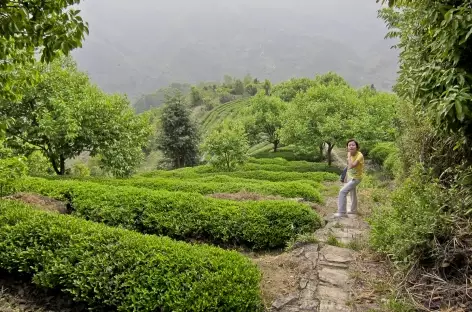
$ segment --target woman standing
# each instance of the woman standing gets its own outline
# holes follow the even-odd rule
[[[355,140],[352,139],[347,142],[347,147],[348,151],[347,160],[348,165],[347,176],[348,181],[340,191],[339,193],[338,206],[338,211],[335,215],[335,217],[346,217],[347,195],[349,192],[351,196],[351,208],[348,214],[356,215],[357,211],[357,193],[356,188],[362,180],[364,168],[364,159],[363,155],[359,150],[359,143]]]

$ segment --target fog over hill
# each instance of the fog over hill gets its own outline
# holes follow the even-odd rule
[[[73,54],[81,69],[85,70],[105,91],[127,93],[133,100],[145,93],[150,93],[173,82],[220,81],[225,74],[242,77],[250,72],[252,76],[277,82],[299,76],[313,77],[317,73],[332,71],[339,73],[355,86],[374,83],[378,89],[389,90],[396,80],[397,62],[397,51],[389,49],[393,43],[384,39],[387,30],[382,20],[377,18],[377,10],[381,7],[373,0],[175,0],[170,1],[158,0],[84,0],[80,5],[83,18],[89,22],[90,34],[86,39],[82,49],[76,50]]]

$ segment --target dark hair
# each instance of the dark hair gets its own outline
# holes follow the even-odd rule
[[[357,149],[359,149],[359,144],[356,140],[352,139],[351,139],[347,141],[346,146],[348,146],[350,142],[354,142],[356,145]]]

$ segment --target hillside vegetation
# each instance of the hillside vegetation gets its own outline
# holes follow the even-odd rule
[[[472,130],[471,90],[472,10],[469,3],[456,1],[392,0],[379,14],[391,31],[388,36],[399,41],[400,71],[394,93],[385,92],[370,80],[362,87],[351,83],[352,72],[342,76],[330,70],[284,81],[254,78],[237,70],[221,82],[213,82],[201,57],[221,66],[208,45],[195,43],[192,49],[178,41],[178,33],[168,42],[161,31],[155,40],[170,46],[162,51],[179,55],[192,55],[196,68],[178,58],[146,61],[146,67],[169,66],[188,82],[157,91],[155,99],[141,102],[134,110],[127,96],[105,92],[80,70],[68,52],[81,45],[89,28],[74,7],[80,1],[70,0],[61,2],[19,1],[0,5],[0,57],[0,171],[0,280],[7,284],[0,292],[0,303],[12,280],[44,290],[47,300],[59,300],[58,292],[85,309],[108,311],[262,311],[270,306],[260,276],[265,264],[255,265],[248,257],[257,253],[284,255],[284,250],[316,242],[311,248],[321,250],[315,231],[323,227],[328,208],[335,210],[339,175],[349,156],[345,154],[346,141],[355,137],[365,158],[366,172],[359,187],[362,205],[355,222],[364,217],[370,224],[369,240],[345,246],[334,237],[327,237],[326,244],[363,250],[357,259],[369,268],[346,276],[349,281],[367,273],[377,277],[357,286],[373,288],[348,303],[355,304],[357,300],[376,301],[380,311],[471,311],[470,289],[472,262],[472,183]],[[338,40],[329,40],[332,45],[316,45],[302,30],[293,40],[284,29],[267,28],[268,43],[245,37],[260,46],[261,67],[276,69],[267,46],[274,47],[286,56],[290,70],[300,68],[299,62],[291,63],[298,44],[315,45],[318,53],[296,58],[324,63],[328,57],[350,64],[360,82],[365,82],[358,55]],[[226,41],[230,36],[234,15],[216,14],[220,9],[226,14],[240,5],[207,0],[216,7],[212,13],[225,22],[214,33],[224,32]],[[191,2],[157,23],[181,22],[186,13],[202,10],[204,4]],[[307,12],[307,8],[276,0],[283,25],[293,24],[288,12]],[[389,266],[393,277],[386,282],[388,269],[376,275],[374,261],[364,262],[367,256]],[[365,19],[365,15],[350,14],[364,2],[345,1],[351,18]],[[269,21],[272,15],[264,9],[265,0],[256,8],[244,12],[249,19],[261,9]],[[123,41],[118,51],[147,50]],[[113,34],[139,40],[139,34],[113,30]],[[224,49],[217,49],[231,66],[239,66]],[[318,280],[311,262],[307,267],[297,268]],[[97,7],[130,8],[119,0],[112,6],[96,2]],[[348,43],[356,40],[346,29],[355,28],[348,25],[341,28]],[[272,262],[277,273],[294,262]],[[193,27],[206,29],[206,16],[201,15]],[[229,49],[244,59],[254,50]],[[112,14],[102,14],[103,22],[118,18]],[[325,36],[334,37],[335,29],[326,27]],[[194,79],[202,73],[209,74],[196,85]],[[343,231],[341,221],[328,228]],[[322,4],[333,10],[338,0]],[[24,309],[25,300],[17,298],[16,305]],[[366,58],[372,45],[363,43]],[[117,78],[116,72],[106,71],[106,77]],[[336,54],[323,49],[334,45]],[[176,62],[190,69],[182,72]],[[132,10],[153,8],[137,5]],[[99,42],[106,45],[116,37]],[[8,274],[11,281],[1,279]]]

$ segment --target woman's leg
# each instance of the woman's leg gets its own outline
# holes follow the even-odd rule
[[[350,192],[351,200],[351,208],[349,213],[352,214],[356,214],[357,212],[357,205],[358,201],[357,196],[357,187],[358,183],[357,183]]]
[[[347,194],[354,189],[360,181],[358,180],[351,180],[340,190],[338,200],[338,213],[342,214],[346,214],[347,198]]]

